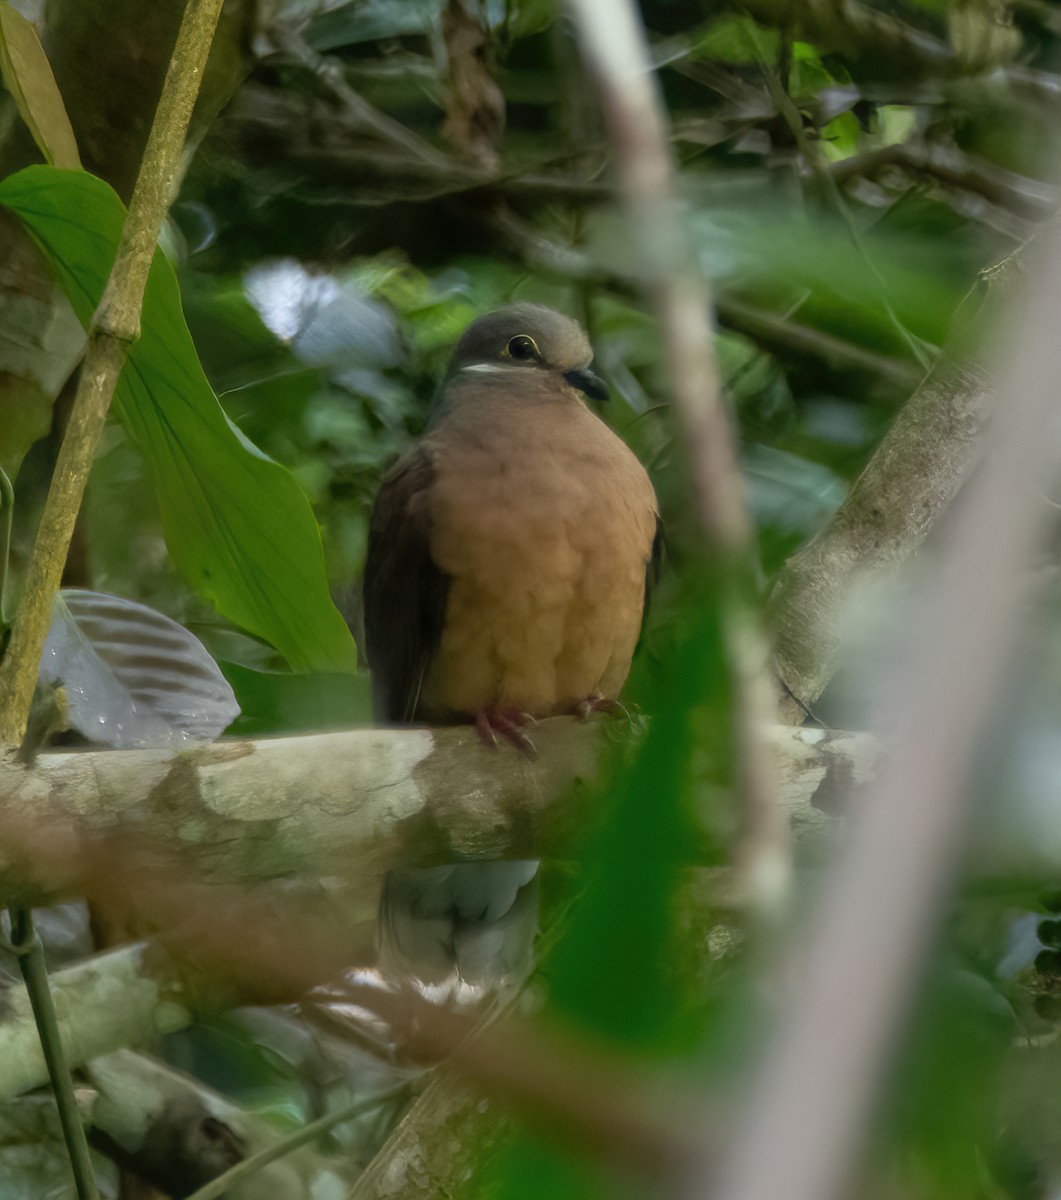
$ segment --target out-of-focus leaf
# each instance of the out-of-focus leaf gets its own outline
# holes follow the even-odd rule
[[[545,968],[551,1001],[560,1012],[620,1043],[658,1050],[673,1047],[689,1034],[678,1018],[689,998],[681,996],[669,967],[673,937],[673,893],[679,868],[695,843],[703,845],[705,834],[692,819],[690,764],[698,726],[690,717],[697,707],[725,723],[725,675],[715,609],[700,596],[699,611],[685,612],[686,625],[665,669],[633,682],[654,718],[633,762],[621,766],[606,786],[608,818],[591,836],[583,859],[587,866],[584,889],[569,924]],[[716,768],[725,775],[726,763],[719,761]]]
[[[294,260],[288,259],[254,266],[244,277],[247,295],[266,326],[275,336],[290,344],[300,359],[310,365],[336,367],[351,365],[375,367],[395,366],[400,359],[400,350],[395,319],[384,307],[361,291],[354,281],[345,281],[329,274],[313,273]]]
[[[825,466],[764,445],[753,444],[745,447],[742,456],[743,472],[747,482],[749,503],[758,525],[771,527],[782,532],[796,532],[805,538],[817,531],[832,514],[843,500],[847,490],[844,482]]]
[[[916,108],[906,105],[880,105],[877,110],[878,138],[882,145],[902,143],[915,134],[918,124],[918,114]]]
[[[780,35],[778,31],[766,28],[748,16],[740,14],[726,14],[711,23],[707,30],[698,37],[694,45],[694,52],[697,57],[728,63],[772,63],[776,61],[780,44]]]
[[[556,18],[559,5],[557,0],[487,0],[484,6],[487,23],[492,28],[502,30],[511,38],[520,38],[529,36],[549,28]]]
[[[6,2],[0,2],[0,70],[5,85],[42,154],[49,163],[61,168],[77,168],[81,165],[76,140],[60,93],[33,24]]]
[[[36,441],[48,433],[52,420],[52,398],[34,381],[8,374],[0,387],[0,466],[12,480],[16,477],[25,454]]]
[[[987,1196],[998,1191],[985,1185],[985,1165],[995,1155],[999,1127],[999,1084],[1006,1053],[1020,1031],[1011,1008],[995,981],[958,965],[948,956],[930,966],[930,979],[893,1076],[893,1087],[888,1112],[904,1158],[915,1160],[924,1195],[944,1197]]]
[[[234,694],[219,668],[196,637],[173,620],[141,604],[107,594],[71,588],[60,593],[42,657],[40,672],[41,682],[62,684],[67,696],[69,726],[93,742],[119,748],[141,746],[174,746],[216,738],[240,712]]]
[[[220,666],[238,698],[241,713],[229,731],[234,735],[252,737],[274,734],[311,732],[368,725],[373,722],[370,682],[366,674],[308,675],[261,671],[232,662],[222,662]]]
[[[713,767],[719,778],[727,776],[727,692],[715,603],[695,587],[687,595],[684,628],[664,670],[639,681],[653,721],[632,762],[620,764],[602,789],[601,802],[607,817],[588,836],[583,855],[583,890],[543,970],[553,1013],[630,1052],[656,1056],[688,1052],[691,1040],[701,1035],[700,1020],[692,1016],[700,999],[682,970],[689,957],[678,954],[676,889],[681,867],[694,844],[704,849],[705,831],[693,821],[691,762],[695,745],[703,749],[703,729],[717,732]],[[628,1191],[615,1189],[615,1181],[563,1147],[544,1147],[528,1134],[521,1134],[497,1155],[487,1196],[513,1200],[542,1194],[590,1199],[619,1196],[642,1200],[653,1194],[651,1185],[631,1180]]]
[[[329,597],[319,532],[305,497],[290,473],[260,452],[226,419],[202,371],[182,315],[177,283],[165,258],[156,251],[144,300],[141,337],[130,349],[115,397],[118,413],[150,465],[170,553],[182,574],[228,618],[273,644],[297,669],[342,670],[356,667],[356,653],[350,633]],[[32,166],[0,183],[0,203],[16,212],[49,259],[84,325],[90,323],[114,258],[125,215],[119,199],[104,182],[84,173]]]
[[[312,21],[307,31],[307,40],[315,49],[323,51],[366,42],[412,35],[423,35],[437,26],[444,0],[355,0],[321,15]]]
[[[820,99],[822,92],[838,91],[840,87],[849,84],[849,78],[845,70],[825,66],[817,49],[811,44],[804,42],[793,42],[791,50],[791,66],[789,76],[789,91],[794,99],[805,103]],[[851,103],[857,98],[857,90],[853,92]]]
[[[776,360],[748,339],[738,335],[718,333],[715,338],[716,353],[723,387],[726,393],[741,412],[742,421],[746,427],[766,424],[793,410],[793,401],[786,379]]]
[[[840,114],[828,122],[820,131],[820,139],[828,158],[833,161],[837,161],[857,153],[860,148],[861,128],[855,114],[848,111]]]

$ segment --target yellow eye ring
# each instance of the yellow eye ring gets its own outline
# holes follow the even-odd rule
[[[534,339],[525,334],[519,334],[509,339],[504,354],[515,361],[522,362],[540,359],[540,353]]]

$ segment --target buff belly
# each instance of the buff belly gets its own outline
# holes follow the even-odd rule
[[[609,432],[605,450],[631,479],[628,488],[592,488],[584,465],[554,446],[549,454],[533,457],[533,471],[506,457],[470,453],[465,463],[450,461],[450,470],[434,488],[433,559],[451,580],[441,641],[423,683],[419,712],[427,719],[467,717],[488,708],[513,709],[538,717],[570,712],[587,697],[616,698],[626,678],[639,635],[644,602],[645,572],[655,530],[654,498],[643,470],[624,445]],[[468,477],[477,478],[474,490],[467,486]]]

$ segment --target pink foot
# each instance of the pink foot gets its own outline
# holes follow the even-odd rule
[[[479,712],[475,719],[475,725],[481,739],[488,746],[496,749],[499,745],[498,736],[504,739],[531,758],[537,758],[537,752],[533,743],[524,731],[526,725],[534,726],[537,722],[530,714],[516,709],[498,709],[488,708]]]
[[[597,693],[581,700],[575,707],[575,714],[581,721],[587,721],[590,715],[596,712],[602,712],[614,718],[629,719],[630,713],[622,703],[615,699],[606,698]]]

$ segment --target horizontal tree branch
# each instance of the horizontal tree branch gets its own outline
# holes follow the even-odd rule
[[[392,866],[471,859],[561,855],[570,849],[572,834],[591,819],[589,782],[597,777],[601,721],[587,725],[556,717],[536,729],[539,759],[487,750],[467,728],[353,731],[251,742],[224,742],[185,751],[100,751],[42,755],[31,768],[0,759],[0,812],[9,831],[30,828],[43,846],[78,857],[77,837],[97,835],[131,840],[179,866],[199,888],[228,884],[246,887],[279,880],[332,878],[344,881],[344,914],[357,910],[374,923],[381,875]],[[143,948],[127,947],[53,975],[59,1016],[71,1061],[78,1063],[186,1022],[193,1000],[163,980],[144,984]],[[830,827],[841,795],[869,779],[877,753],[865,735],[778,727],[774,730],[784,803],[799,837],[815,837]],[[44,1069],[27,1000],[19,987],[11,987],[0,1024],[1,1095],[15,1095],[44,1081]],[[30,885],[25,870],[0,869],[0,890],[5,902],[39,900],[70,883],[44,866]]]
[[[41,755],[31,768],[0,758],[0,814],[57,842],[95,833],[136,839],[149,849],[176,857],[197,881],[246,885],[300,878],[337,878],[350,882],[369,919],[374,919],[379,879],[390,868],[467,860],[559,856],[569,852],[573,837],[593,819],[590,784],[600,775],[601,721],[582,724],[566,717],[543,721],[535,731],[538,759],[486,748],[470,727],[349,731],[255,741],[225,741],[188,750],[92,751]],[[816,800],[868,775],[876,754],[866,735],[778,726],[770,732],[778,757],[783,803],[796,827],[806,832],[826,821]],[[0,898],[6,903],[42,900],[52,885],[0,866]]]

